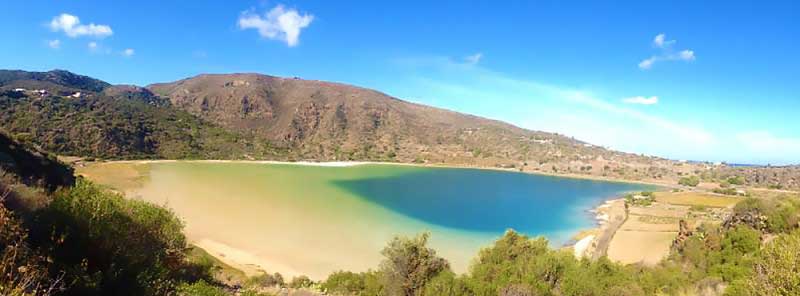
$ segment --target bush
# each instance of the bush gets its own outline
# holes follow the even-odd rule
[[[576,266],[567,269],[560,284],[560,290],[563,295],[646,295],[642,288],[638,285],[633,277],[625,269],[622,265],[616,264],[603,257],[597,261],[583,260]]]
[[[297,289],[302,288],[307,288],[313,286],[314,282],[311,280],[306,276],[301,275],[301,276],[294,277],[291,281],[288,286],[291,288]]]
[[[728,183],[732,185],[744,185],[746,181],[744,177],[740,176],[734,176],[730,177],[726,180],[727,182]]]
[[[784,235],[776,239],[766,247],[760,259],[755,265],[755,271],[753,276],[749,277],[745,285],[740,289],[749,293],[747,295],[800,295],[800,273],[797,272],[800,267],[800,232],[795,232],[789,235]]]
[[[475,294],[482,295],[497,295],[505,288],[511,285],[523,285],[535,295],[548,293],[559,282],[568,266],[575,263],[574,257],[571,253],[553,251],[549,249],[547,240],[543,238],[530,239],[526,236],[510,230],[491,247],[482,249],[470,270],[470,287]]]
[[[279,273],[269,274],[265,273],[260,275],[254,276],[247,280],[247,286],[268,287],[281,287],[286,286],[282,275]]]
[[[456,276],[453,272],[447,271],[441,273],[432,279],[426,284],[423,295],[428,296],[440,296],[463,295],[472,295],[471,291],[464,280]]]
[[[712,192],[725,195],[739,195],[739,193],[736,188],[728,187],[726,188],[714,188],[712,191]]]
[[[628,205],[645,206],[650,206],[655,200],[655,195],[653,192],[645,191],[646,192],[641,192],[637,194],[628,194],[625,196],[625,200]]]
[[[426,283],[441,272],[445,271],[449,271],[449,263],[444,259],[437,256],[436,251],[428,247],[427,244],[429,237],[429,233],[423,233],[414,238],[396,237],[383,249],[381,253],[385,258],[381,265],[380,273],[382,277],[383,286],[387,295],[419,295],[422,291]]]
[[[367,290],[366,280],[366,273],[358,273],[347,271],[337,271],[328,276],[328,277],[321,285],[323,290],[332,295],[367,295],[363,292]],[[373,272],[369,272],[368,274]]]
[[[787,196],[780,197],[768,200],[756,198],[748,198],[738,203],[734,208],[734,212],[732,220],[739,220],[758,225],[750,225],[756,228],[773,233],[788,233],[800,227],[800,200]]]
[[[186,247],[186,240],[182,232],[183,224],[171,211],[142,201],[126,200],[120,195],[106,191],[84,180],[79,180],[74,187],[57,191],[52,202],[38,213],[32,230],[32,242],[50,252],[57,277],[63,270],[64,282],[73,284],[69,289],[78,294],[157,295],[166,294],[175,289],[185,266],[184,258]]]
[[[6,208],[2,203],[10,191],[3,190],[4,186],[0,186],[0,295],[33,295],[35,291],[44,291],[59,288],[59,285],[48,277],[46,258],[36,253],[27,243],[27,231],[13,213]]]
[[[223,289],[219,287],[211,285],[206,282],[201,280],[192,284],[184,284],[179,287],[176,293],[181,296],[229,296],[229,294]]]
[[[679,179],[678,184],[681,185],[687,186],[694,187],[698,186],[700,182],[700,178],[696,176],[691,176],[689,177],[683,177]]]

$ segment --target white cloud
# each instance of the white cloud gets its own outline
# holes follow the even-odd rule
[[[661,48],[669,47],[670,46],[675,43],[676,43],[676,40],[666,40],[666,37],[664,33],[661,33],[656,36],[653,41],[654,46]]]
[[[695,58],[694,51],[690,50],[684,50],[680,52],[678,57],[682,60],[689,61],[695,60]]]
[[[641,62],[638,64],[639,68],[644,69],[650,69],[655,62],[656,61],[656,57],[653,57],[646,59]]]
[[[656,104],[659,102],[659,98],[656,96],[645,97],[641,96],[635,96],[637,97],[632,97],[623,99],[623,102],[631,104],[652,105]]]
[[[103,45],[103,44],[96,42],[93,41],[86,44],[89,51],[90,52],[94,54],[110,54],[112,53],[112,49]]]
[[[129,48],[122,51],[122,55],[126,57],[130,57],[134,55],[135,53],[134,49]]]
[[[748,131],[737,134],[736,138],[740,147],[746,150],[747,154],[756,155],[756,157],[763,159],[762,162],[777,162],[781,164],[787,164],[793,161],[800,159],[800,138],[790,138],[777,136],[767,131]]]
[[[243,12],[239,18],[238,25],[240,29],[256,29],[262,37],[269,39],[282,41],[286,42],[289,47],[295,47],[299,42],[299,37],[302,30],[310,25],[314,18],[312,14],[305,14],[301,15],[296,9],[285,9],[283,5],[278,5],[262,16],[250,11]]]
[[[686,62],[694,61],[696,58],[694,51],[689,49],[683,50],[676,53],[672,47],[677,41],[675,40],[667,40],[665,34],[661,33],[656,36],[653,40],[653,46],[657,48],[661,51],[660,53],[643,60],[638,65],[638,67],[643,70],[650,70],[657,62],[668,61],[688,61]]]
[[[505,120],[527,128],[562,133],[590,141],[594,144],[608,146],[627,151],[644,152],[666,156],[703,153],[714,148],[718,141],[715,136],[702,127],[691,123],[663,117],[613,103],[586,91],[528,80],[516,79],[480,66],[461,63],[446,57],[424,57],[394,60],[398,65],[411,70],[412,80],[404,85],[419,83],[423,94],[404,87],[396,91],[400,97],[415,97],[421,103],[448,102],[452,104],[437,103],[436,106],[487,117]],[[596,125],[576,125],[568,127],[556,117],[561,114],[576,114],[576,112],[584,113],[591,122],[601,122],[606,126],[625,133],[598,133]],[[482,102],[494,102],[489,105]]]
[[[62,31],[69,37],[74,38],[82,36],[87,36],[99,38],[102,38],[113,35],[113,32],[109,25],[97,25],[93,23],[86,25],[80,24],[80,19],[76,16],[64,13],[62,13],[51,20],[49,27],[56,32]]]
[[[61,44],[60,40],[56,39],[55,40],[51,40],[47,42],[48,47],[52,48],[53,49],[59,49],[61,45]]]
[[[474,65],[478,63],[479,63],[482,58],[483,54],[481,53],[475,53],[475,54],[467,56],[464,59],[467,64]]]

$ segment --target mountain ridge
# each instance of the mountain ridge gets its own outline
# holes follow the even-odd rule
[[[65,71],[35,72],[0,70],[0,108],[7,112],[0,113],[0,126],[22,139],[27,139],[50,151],[61,154],[112,159],[173,158],[194,158],[337,161],[358,160],[505,168],[528,172],[591,176],[615,179],[674,184],[684,176],[697,175],[706,180],[716,180],[741,173],[756,185],[800,187],[800,167],[740,169],[706,163],[690,163],[611,150],[559,134],[526,129],[501,121],[406,101],[375,90],[336,82],[279,77],[255,73],[202,74],[171,82],[157,83],[146,86],[114,85],[89,77]],[[14,92],[17,87],[41,87],[50,91],[46,95],[30,92]]]

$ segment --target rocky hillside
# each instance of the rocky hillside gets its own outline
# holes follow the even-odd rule
[[[407,102],[376,91],[342,84],[292,78],[282,78],[256,74],[232,74],[228,75],[202,75],[170,83],[149,85],[149,89],[158,94],[169,98],[174,105],[198,116],[233,130],[251,131],[279,146],[290,148],[297,158],[327,160],[378,159],[406,162],[455,163],[476,164],[519,165],[529,160],[542,161],[554,160],[583,153],[597,155],[603,154],[605,150],[576,140],[555,134],[522,129],[502,122]]]
[[[115,159],[148,158],[235,158],[247,153],[261,157],[271,149],[259,145],[235,132],[231,132],[171,106],[169,100],[157,96],[144,88],[132,86],[113,86],[101,81],[63,71],[44,72],[0,71],[0,126],[21,141],[33,143],[50,152],[66,155]]]

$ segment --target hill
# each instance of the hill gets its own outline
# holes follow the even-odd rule
[[[748,184],[787,189],[800,187],[800,169],[793,167],[777,170],[767,167],[736,168],[706,163],[683,162],[610,150],[558,134],[524,129],[503,122],[408,102],[377,91],[344,84],[255,74],[205,74],[173,82],[153,84],[146,87],[110,84],[96,79],[60,70],[45,72],[30,72],[0,69],[0,125],[20,140],[34,143],[49,151],[64,155],[113,159],[168,158],[306,160],[327,161],[360,160],[510,168],[522,171],[588,176],[675,184],[684,176],[698,176],[707,182],[717,182],[733,176],[742,176]]]
[[[43,73],[15,71],[0,71],[0,125],[22,141],[35,143],[45,150],[58,154],[113,159],[172,158],[228,158],[265,151],[237,133],[231,132],[171,106],[170,101],[156,96],[146,89],[133,86],[113,86],[101,81],[63,71],[52,71]]]

